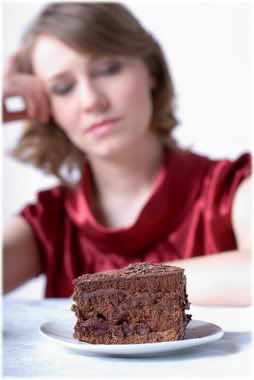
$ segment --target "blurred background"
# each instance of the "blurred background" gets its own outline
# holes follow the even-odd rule
[[[247,2],[229,2],[135,1],[122,1],[130,8],[143,24],[157,39],[164,49],[175,84],[177,96],[177,113],[180,124],[175,133],[175,137],[182,146],[191,148],[196,152],[215,158],[223,158],[236,159],[243,151],[252,151],[251,115],[251,4]],[[5,125],[2,130],[3,205],[2,219],[4,223],[27,203],[36,200],[36,191],[53,186],[57,181],[52,177],[46,176],[37,170],[19,163],[8,156],[8,152],[15,144],[22,128],[22,122],[13,122]],[[20,2],[2,2],[2,17],[3,65],[8,55],[14,52],[19,45],[22,34],[33,18],[46,3],[42,2]],[[44,278],[41,276],[9,294],[8,297],[43,298]]]

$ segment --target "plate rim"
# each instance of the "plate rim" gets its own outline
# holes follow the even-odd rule
[[[63,323],[73,323],[72,319],[65,319],[61,320],[58,319],[54,320],[47,320],[40,324],[39,330],[41,335],[45,338],[51,341],[62,346],[86,353],[101,354],[105,355],[122,356],[124,355],[129,356],[147,355],[153,353],[159,354],[161,348],[161,354],[165,352],[172,352],[198,346],[207,343],[223,338],[224,333],[223,329],[219,326],[213,323],[207,321],[192,319],[189,323],[191,328],[191,322],[197,322],[206,324],[216,329],[215,333],[202,337],[196,337],[174,341],[170,341],[147,343],[140,343],[136,344],[132,343],[128,344],[93,344],[91,343],[78,341],[73,338],[73,342],[69,342],[51,335],[45,331],[45,327],[49,324],[62,322]],[[132,352],[136,350],[136,353]]]

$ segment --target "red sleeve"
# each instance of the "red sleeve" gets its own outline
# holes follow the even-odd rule
[[[51,261],[57,258],[53,258],[54,254],[59,251],[57,248],[61,246],[61,244],[65,212],[64,207],[65,192],[62,186],[57,186],[51,189],[39,192],[37,196],[37,201],[33,204],[29,204],[22,209],[19,214],[20,216],[24,217],[31,226],[35,236],[36,241],[40,250],[43,268],[43,272],[46,273],[51,266]]]
[[[232,207],[235,194],[238,187],[243,180],[251,174],[251,158],[250,154],[244,154],[234,161],[224,160],[216,162],[205,178],[204,187],[204,217],[206,228],[206,241],[207,253],[212,252],[219,252],[225,250],[236,249],[236,242],[232,224]]]

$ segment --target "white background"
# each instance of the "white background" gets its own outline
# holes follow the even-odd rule
[[[234,159],[243,152],[252,150],[251,131],[251,7],[249,2],[222,1],[184,2],[179,1],[141,1],[125,2],[143,23],[156,37],[160,42],[165,52],[174,80],[177,92],[177,115],[180,120],[180,125],[175,135],[182,146],[191,146],[194,151],[216,158],[226,158]],[[38,171],[18,163],[8,157],[7,152],[15,143],[21,129],[22,123],[10,123],[2,128],[3,144],[3,218],[4,223],[12,214],[16,212],[26,203],[35,199],[36,192],[40,189],[50,187],[56,182],[54,178],[45,176]],[[3,60],[18,47],[21,35],[30,20],[45,3],[13,2],[4,2],[3,7]],[[41,294],[41,283],[33,290],[29,287],[25,287],[23,293],[16,293],[29,296]]]

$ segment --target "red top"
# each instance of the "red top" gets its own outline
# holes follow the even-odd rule
[[[39,245],[44,272],[47,278],[45,297],[69,297],[73,291],[72,280],[83,273],[92,273],[122,267],[132,262],[164,262],[236,249],[236,242],[232,227],[231,215],[232,203],[235,192],[241,181],[251,173],[251,158],[249,154],[244,154],[234,161],[224,160],[214,160],[189,152],[185,153],[166,150],[164,160],[150,196],[134,224],[126,228],[109,228],[98,225],[89,206],[87,194],[91,189],[91,174],[88,166],[85,166],[83,176],[78,189],[74,191],[57,186],[49,190],[39,192],[37,204],[28,204],[20,213],[31,225]]]

